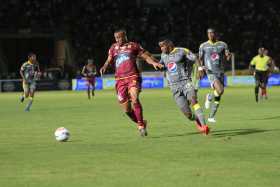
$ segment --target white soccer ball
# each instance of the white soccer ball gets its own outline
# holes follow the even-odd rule
[[[70,136],[70,132],[65,128],[64,127],[60,127],[56,129],[54,134],[55,136],[55,138],[56,140],[61,142],[62,141],[66,141],[68,140]]]

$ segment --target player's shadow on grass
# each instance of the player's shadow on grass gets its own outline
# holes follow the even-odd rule
[[[264,120],[269,120],[280,119],[280,116],[273,116],[271,117],[260,118],[252,119],[249,120],[255,120],[259,121]]]
[[[174,134],[169,134],[158,136],[151,136],[150,138],[156,139],[159,138],[165,138],[180,137],[193,135],[200,134],[199,132],[184,132],[186,133]]]
[[[268,132],[273,131],[279,131],[280,129],[258,129],[254,128],[248,129],[249,128],[245,129],[236,129],[220,130],[212,131],[211,134],[212,136],[217,137],[230,137],[237,136],[248,135],[252,134]]]
[[[252,128],[250,129],[246,128],[248,129],[235,129],[219,130],[215,130],[211,131],[209,135],[213,137],[218,137],[216,138],[223,137],[230,137],[237,136],[248,135],[252,134],[268,132],[273,131],[280,131],[280,129],[260,129]],[[160,138],[167,138],[188,136],[200,134],[199,132],[184,132],[186,133],[174,134],[169,134],[158,136],[153,136],[149,138],[151,138],[155,139]]]

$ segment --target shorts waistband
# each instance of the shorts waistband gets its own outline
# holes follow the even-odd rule
[[[115,77],[115,80],[121,80],[130,78],[135,77],[141,77],[138,75],[132,75],[130,76],[125,77],[121,77],[119,78]]]

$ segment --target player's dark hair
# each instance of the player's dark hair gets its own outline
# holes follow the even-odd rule
[[[125,34],[126,34],[126,30],[122,28],[120,29],[118,29],[114,31],[114,33],[123,32]]]
[[[90,58],[87,60],[87,64],[93,64],[94,62],[95,61],[91,58]]]
[[[216,30],[213,28],[211,27],[207,29],[207,33],[211,32],[216,33]]]
[[[265,51],[265,47],[262,46],[258,48],[258,54],[260,51],[263,52]]]
[[[33,52],[29,52],[28,55],[28,59],[35,55],[37,55]]]
[[[169,44],[167,45],[172,45],[173,47],[174,44],[172,40],[167,38],[163,38],[159,40],[159,43],[163,42],[164,43]]]

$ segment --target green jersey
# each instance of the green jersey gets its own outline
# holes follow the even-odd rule
[[[228,46],[225,42],[219,41],[218,41],[214,43],[210,41],[208,41],[203,43],[202,43],[199,48],[199,58],[202,59],[207,70],[208,71],[214,73],[222,73],[224,72],[225,54],[227,50],[228,52]]]
[[[27,82],[31,82],[35,81],[37,77],[36,75],[39,70],[39,66],[36,62],[36,64],[34,63],[30,63],[32,62],[28,61],[26,62],[21,66],[20,71],[22,71],[24,77]]]

